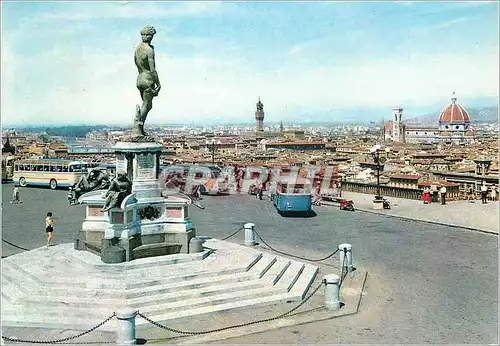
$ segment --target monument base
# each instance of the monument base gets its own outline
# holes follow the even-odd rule
[[[374,199],[373,202],[373,209],[376,210],[382,210],[383,208],[383,202],[385,202],[381,199]]]
[[[132,182],[132,193],[124,198],[120,206],[103,212],[105,190],[95,191],[90,192],[80,197],[79,202],[87,205],[86,217],[75,243],[75,250],[86,250],[100,256],[104,263],[119,263],[118,260],[127,261],[142,258],[175,254],[190,254],[190,240],[195,237],[196,232],[189,217],[188,206],[192,203],[190,199],[181,195],[164,197],[159,179],[159,157],[163,148],[160,143],[145,141],[137,142],[120,142],[115,145],[115,149],[117,157],[117,172],[122,171],[127,172],[128,177]]]

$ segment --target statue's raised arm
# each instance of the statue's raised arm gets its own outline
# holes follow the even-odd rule
[[[144,129],[144,124],[148,114],[152,107],[152,103],[153,97],[157,96],[161,88],[161,86],[156,69],[154,47],[151,43],[156,31],[153,26],[146,26],[141,31],[142,41],[137,47],[135,53],[134,60],[138,70],[137,85],[141,96],[142,102],[142,106],[136,105],[136,114],[132,131],[133,137],[141,137],[146,136]]]

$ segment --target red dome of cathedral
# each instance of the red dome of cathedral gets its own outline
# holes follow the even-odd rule
[[[456,102],[457,98],[454,91],[451,100],[453,102],[442,111],[439,119],[439,123],[470,123],[470,118],[468,113],[466,109],[462,106]]]

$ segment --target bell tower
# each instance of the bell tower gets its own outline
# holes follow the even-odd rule
[[[399,107],[395,107],[394,109],[393,107],[393,113],[392,122],[393,120],[392,129],[392,140],[396,142],[403,142],[402,129],[403,131],[402,118],[403,108]]]
[[[258,100],[258,104],[257,102],[256,106],[257,109],[255,113],[256,125],[256,132],[264,131],[263,130],[264,110],[264,106],[259,97]]]

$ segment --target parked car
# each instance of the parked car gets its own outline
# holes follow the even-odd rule
[[[189,194],[193,189],[193,184],[199,185],[199,193],[204,194],[213,195],[229,193],[228,183],[228,179],[223,177],[222,171],[218,166],[210,165],[170,165],[172,166],[167,166],[162,169],[162,178],[167,189],[177,189],[181,192]]]

